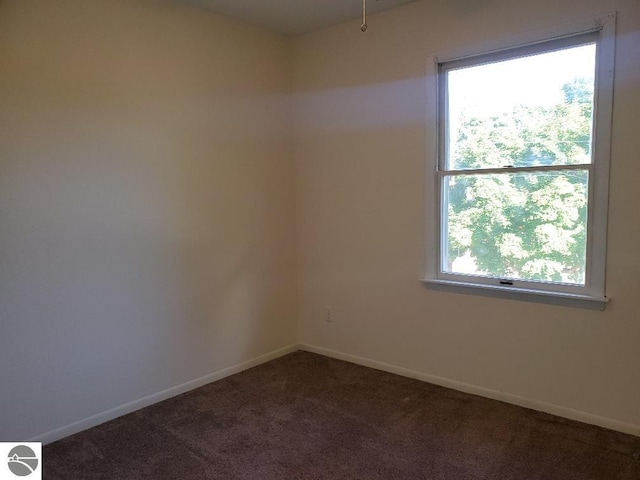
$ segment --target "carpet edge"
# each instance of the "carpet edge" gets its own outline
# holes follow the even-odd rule
[[[625,422],[608,417],[601,416],[583,411],[520,396],[442,377],[437,376],[371,359],[354,355],[307,343],[299,343],[299,349],[337,359],[414,379],[464,392],[530,409],[547,413],[560,417],[640,437],[640,425]]]
[[[259,356],[189,381],[115,407],[35,436],[26,441],[31,442],[41,442],[45,445],[96,426],[119,417],[200,387],[262,364],[296,351],[300,349],[298,344],[291,344]]]

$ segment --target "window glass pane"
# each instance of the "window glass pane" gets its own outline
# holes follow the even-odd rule
[[[583,285],[585,281],[588,184],[589,174],[587,170],[505,173],[497,174],[466,174],[444,177],[443,242],[442,271],[450,273]]]
[[[451,170],[554,165],[591,164],[591,147],[596,45],[592,43],[571,48],[503,61],[447,71],[448,102],[446,115],[448,132],[446,168]]]

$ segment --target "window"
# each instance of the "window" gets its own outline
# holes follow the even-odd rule
[[[603,309],[607,299],[604,292],[613,58],[613,16],[570,34],[539,39],[511,48],[448,59],[436,58],[433,67],[438,100],[436,105],[437,159],[429,169],[434,195],[431,199],[437,207],[430,221],[429,264],[425,281],[430,286],[441,289]]]

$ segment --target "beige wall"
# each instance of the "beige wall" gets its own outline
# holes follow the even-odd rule
[[[162,0],[1,0],[0,5],[0,404],[0,440],[23,440],[295,343],[294,186],[290,134],[290,40],[193,8]]]
[[[444,2],[422,1],[370,18],[368,31],[362,35],[356,21],[298,38],[294,44],[294,110],[299,258],[300,342],[511,395],[621,422],[640,435],[640,190],[637,185],[640,172],[640,3],[636,0],[452,1]],[[613,302],[602,312],[428,291],[418,283],[424,269],[424,176],[428,146],[425,141],[425,75],[427,54],[491,42],[535,29],[547,29],[561,23],[614,10],[619,11],[612,158],[608,274],[608,293]],[[324,305],[333,306],[333,324],[324,322]]]

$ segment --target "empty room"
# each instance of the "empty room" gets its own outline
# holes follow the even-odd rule
[[[257,480],[640,480],[640,0],[0,0],[0,480],[166,479]]]

